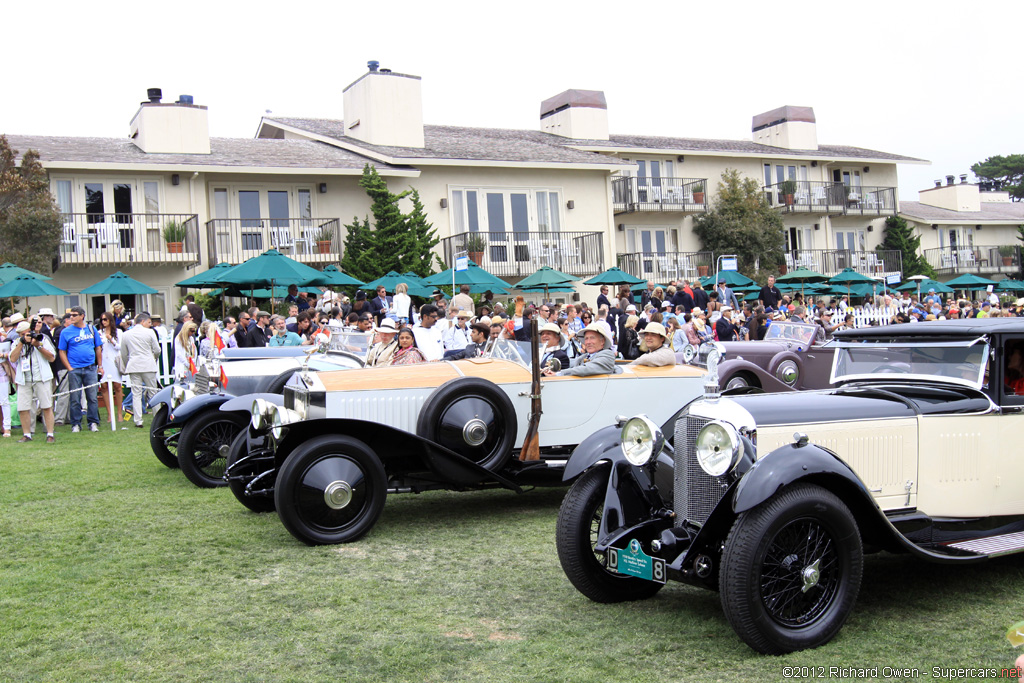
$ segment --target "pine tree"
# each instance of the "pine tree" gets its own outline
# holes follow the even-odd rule
[[[434,272],[433,266],[436,256],[432,249],[440,242],[432,225],[427,219],[418,191],[414,189],[411,192],[412,210],[407,217],[407,245],[405,253],[407,254],[407,267],[400,272],[413,272],[422,277],[426,277]]]
[[[11,149],[5,136],[0,136],[0,261],[9,261],[27,269],[43,273],[50,273],[55,266],[62,235],[62,221],[59,211],[49,190],[49,182],[45,171],[39,161],[39,154],[29,149],[23,156],[20,166],[15,165],[16,150]]]
[[[352,223],[344,226],[346,233],[343,246],[344,254],[340,262],[342,271],[364,282],[368,282],[379,277],[388,271],[381,269],[381,265],[378,261],[379,253],[374,244],[374,237],[368,218],[361,219],[354,217]]]
[[[920,253],[920,237],[914,235],[913,229],[909,227],[906,220],[898,216],[889,216],[885,222],[885,234],[882,242],[875,251],[893,250],[902,252],[902,274],[904,279],[914,275],[924,275],[933,279],[936,275],[934,270]]]

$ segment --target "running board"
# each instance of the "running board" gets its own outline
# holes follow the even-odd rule
[[[1024,551],[1024,532],[1016,532],[1007,534],[947,544],[948,547],[981,555],[993,557]]]

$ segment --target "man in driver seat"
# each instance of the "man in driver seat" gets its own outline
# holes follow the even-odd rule
[[[592,323],[584,329],[583,348],[584,352],[573,360],[570,367],[557,372],[557,376],[587,376],[617,373],[613,348],[613,341],[609,330],[606,325]],[[544,369],[544,374],[548,376],[556,375],[548,369]]]

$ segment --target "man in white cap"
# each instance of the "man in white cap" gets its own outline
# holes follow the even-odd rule
[[[472,312],[467,309],[461,309],[457,312],[455,323],[443,331],[442,335],[442,339],[445,349],[444,358],[447,359],[465,349],[470,342],[470,330],[468,326],[470,320],[474,317]]]
[[[616,371],[612,337],[606,326],[595,322],[587,326],[584,330],[583,348],[584,352],[572,361],[571,366],[558,372],[557,376],[586,376],[606,374],[614,374]],[[546,368],[543,373],[548,376],[557,374]]]
[[[648,351],[630,363],[630,365],[640,365],[656,367],[674,365],[676,364],[676,357],[668,343],[668,335],[664,326],[660,323],[653,322],[647,324],[643,331],[643,335]]]
[[[23,436],[21,443],[32,441],[32,429],[36,421],[32,414],[33,404],[38,401],[39,408],[42,412],[47,433],[46,443],[54,443],[54,419],[53,408],[52,371],[50,365],[56,357],[56,351],[49,337],[37,331],[33,331],[29,322],[22,320],[17,324],[16,331],[17,338],[11,349],[9,359],[15,370],[15,381],[18,386],[18,409],[20,414]]]
[[[398,346],[397,337],[398,329],[393,319],[385,318],[375,330],[380,340],[370,348],[366,361],[366,367],[380,367],[390,365]]]

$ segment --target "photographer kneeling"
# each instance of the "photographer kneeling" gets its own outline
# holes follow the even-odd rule
[[[33,318],[31,323],[24,320],[18,324],[16,331],[18,338],[14,343],[9,356],[10,361],[15,370],[15,381],[18,386],[18,407],[24,436],[18,442],[28,442],[32,440],[31,430],[34,425],[34,418],[32,414],[33,402],[37,399],[43,416],[47,432],[46,443],[55,442],[54,434],[53,392],[51,381],[53,376],[50,364],[56,358],[56,352],[50,339],[38,329],[37,319]]]

